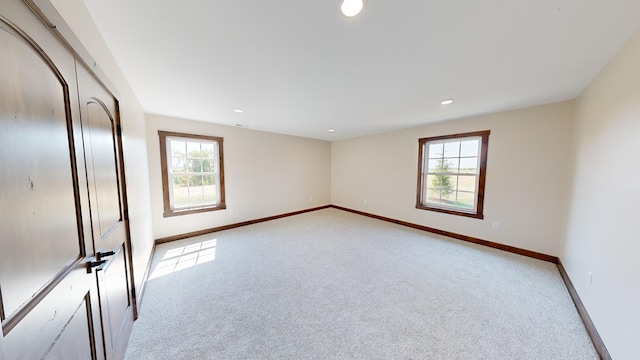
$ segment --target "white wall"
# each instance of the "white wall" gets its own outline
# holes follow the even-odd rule
[[[563,243],[569,173],[569,155],[574,102],[570,101],[459,120],[431,124],[416,128],[337,141],[332,145],[332,204],[482,239],[556,256],[560,254]],[[490,129],[484,211],[484,220],[415,209],[418,163],[418,138]],[[501,223],[498,231],[491,227],[494,221]]]
[[[264,132],[241,128],[155,115],[147,115],[147,145],[154,233],[156,239],[254,219],[307,209],[330,204],[330,180],[331,142]],[[158,130],[207,135],[223,137],[225,188],[227,210],[222,210],[163,218],[163,207]]]
[[[98,31],[82,0],[50,0],[57,10],[117,90],[120,103],[126,182],[128,193],[129,209],[132,243],[132,252],[134,260],[134,276],[137,288],[139,292],[143,275],[153,246],[152,227],[150,212],[150,198],[148,188],[149,179],[147,165],[145,130],[145,119],[143,110],[107,46]]]
[[[592,319],[612,356],[617,360],[638,359],[640,352],[639,334],[640,314],[640,237],[638,229],[640,222],[640,193],[637,188],[640,183],[640,34],[639,32],[599,75],[578,99],[576,109],[575,143],[574,152],[576,156],[565,249],[561,259]],[[588,271],[594,275],[590,286]]]

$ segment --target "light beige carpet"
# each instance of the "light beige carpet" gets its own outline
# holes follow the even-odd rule
[[[158,246],[143,300],[140,319],[135,322],[126,359],[493,359],[599,359],[555,265],[540,261],[434,235],[333,209],[328,209],[165,244]]]

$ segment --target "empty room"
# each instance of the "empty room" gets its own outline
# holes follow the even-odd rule
[[[295,0],[3,0],[0,6],[0,194],[0,359],[639,359],[640,287],[639,193],[634,192],[640,172],[640,2],[624,0],[469,1]]]

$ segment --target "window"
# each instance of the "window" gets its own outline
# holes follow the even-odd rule
[[[223,138],[216,137],[159,131],[164,205],[164,217],[171,216],[225,209],[223,158]]]
[[[483,218],[483,209],[488,141],[490,131],[481,131],[479,132],[465,133],[419,139],[419,157],[418,184],[416,208],[478,218]]]

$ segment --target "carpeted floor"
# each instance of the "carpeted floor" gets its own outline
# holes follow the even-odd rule
[[[165,244],[158,246],[145,292],[139,320],[135,322],[126,357],[130,359],[500,359],[599,359],[555,265],[508,253],[446,238],[333,209],[328,209]]]

